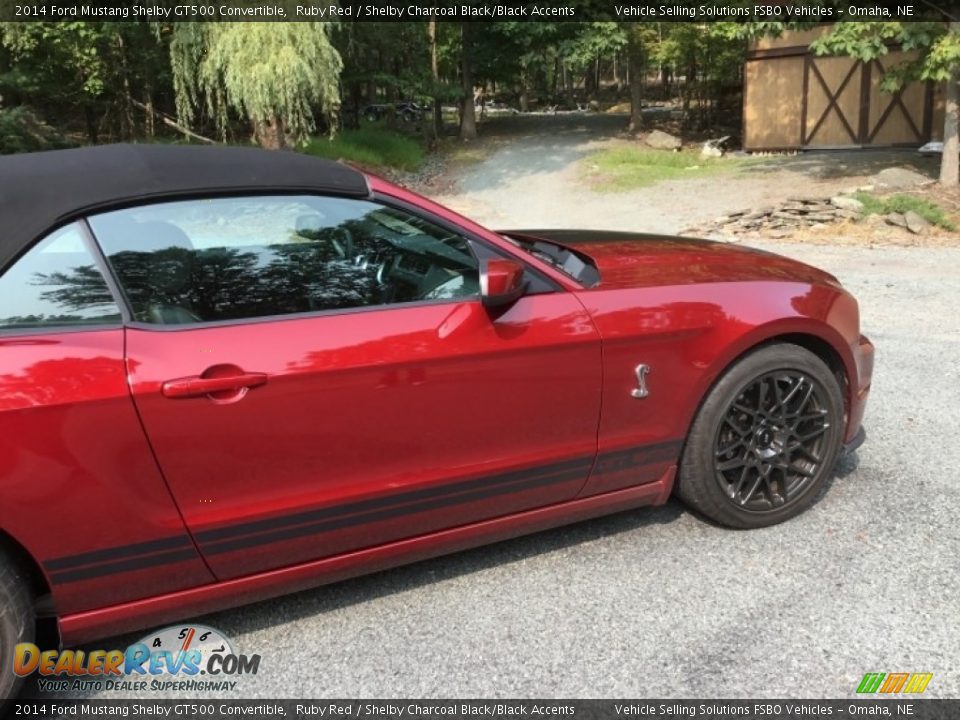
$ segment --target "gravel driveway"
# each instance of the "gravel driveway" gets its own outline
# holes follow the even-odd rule
[[[202,621],[228,633],[242,652],[263,654],[260,675],[241,681],[236,696],[393,697],[851,697],[864,672],[933,672],[927,696],[960,698],[960,412],[960,249],[820,247],[769,244],[764,247],[822,266],[837,275],[861,300],[864,329],[878,346],[875,380],[866,419],[868,442],[845,463],[812,510],[785,525],[749,532],[724,531],[693,516],[676,502],[577,525],[210,616]],[[500,226],[578,224],[589,213],[592,225],[670,231],[697,218],[685,216],[705,202],[711,215],[753,200],[727,187],[653,188],[636,193],[636,201],[581,195],[575,206],[563,194],[571,163],[597,139],[574,128],[521,147],[505,147],[462,180],[463,196],[444,199]]]
[[[813,197],[829,197],[843,190],[867,184],[872,174],[891,165],[908,165],[932,175],[938,159],[921,157],[915,152],[862,151],[806,154],[789,157],[779,157],[751,164],[739,172],[663,182],[655,186],[622,193],[592,193],[581,178],[592,153],[618,142],[626,120],[620,116],[590,115],[560,116],[525,116],[498,121],[496,133],[489,141],[496,148],[487,158],[458,179],[456,192],[437,195],[435,199],[490,227],[576,227],[670,233],[704,223],[727,213],[781,203],[791,194]]]

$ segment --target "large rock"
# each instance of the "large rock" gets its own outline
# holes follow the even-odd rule
[[[723,156],[723,150],[715,146],[705,144],[701,151],[701,156],[709,158],[719,158]]]
[[[912,233],[920,235],[926,234],[930,228],[931,223],[917,213],[912,211],[904,212],[904,219],[908,230]]]
[[[644,142],[649,146],[656,149],[671,150],[678,150],[682,147],[682,143],[681,139],[668,133],[658,130],[653,130],[644,137]]]
[[[906,220],[903,214],[897,213],[891,213],[884,216],[885,222],[890,225],[906,228],[907,227]]]
[[[898,167],[891,167],[883,170],[876,175],[871,180],[873,185],[879,188],[890,190],[902,190],[916,188],[932,183],[932,179],[910,168]]]
[[[833,206],[842,210],[847,210],[859,212],[863,210],[864,206],[862,202],[854,198],[840,195],[831,198],[830,202]]]

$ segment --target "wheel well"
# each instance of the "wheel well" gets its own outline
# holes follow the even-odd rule
[[[704,404],[715,386],[726,373],[730,369],[746,356],[764,347],[782,344],[792,344],[802,347],[812,353],[825,363],[837,380],[844,400],[844,424],[846,425],[849,415],[850,399],[850,386],[845,365],[841,356],[830,343],[817,336],[803,333],[788,333],[766,338],[747,348],[731,360],[718,372],[699,399],[695,410],[688,423],[681,457],[686,448],[686,440]],[[678,466],[674,492],[681,478]]]
[[[781,344],[792,344],[800,346],[814,354],[826,364],[836,378],[841,389],[841,393],[844,399],[845,415],[849,413],[850,397],[850,388],[846,369],[842,358],[830,343],[817,336],[803,333],[789,333],[766,338],[742,351],[739,355],[733,358],[718,372],[700,398],[695,411],[689,422],[687,433],[713,388],[726,372],[746,356],[764,347]]]
[[[26,548],[5,531],[0,530],[0,554],[4,555],[16,564],[29,580],[31,592],[33,596],[36,621],[34,640],[41,647],[61,648],[61,641],[58,622],[48,582],[39,564]]]
[[[838,381],[844,401],[845,407],[849,410],[850,397],[849,392],[850,388],[846,368],[840,355],[830,343],[816,336],[798,333],[778,336],[766,340],[762,345],[790,343],[803,347],[818,357],[826,364]]]
[[[0,550],[9,557],[26,573],[30,580],[31,587],[34,597],[40,599],[50,594],[50,589],[45,576],[36,560],[16,539],[0,529]]]

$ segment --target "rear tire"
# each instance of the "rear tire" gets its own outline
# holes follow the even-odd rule
[[[17,696],[23,679],[13,672],[14,651],[16,644],[35,641],[35,616],[29,579],[20,566],[9,554],[0,550],[0,716],[4,713],[9,700]]]
[[[844,402],[839,382],[825,363],[811,352],[794,344],[777,344],[758,349],[734,364],[711,389],[693,424],[682,456],[676,493],[690,507],[719,524],[741,529],[765,527],[786,521],[807,509],[833,470],[841,448],[844,423]]]

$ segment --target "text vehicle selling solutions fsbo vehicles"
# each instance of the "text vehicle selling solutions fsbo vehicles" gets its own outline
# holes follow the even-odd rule
[[[785,521],[810,506],[841,453],[860,443],[874,348],[860,332],[857,303],[833,276],[807,265],[744,247],[682,238],[582,230],[489,230],[400,187],[345,167],[301,155],[234,148],[104,146],[0,158],[0,601],[0,692],[13,692],[12,648],[32,640],[36,618],[52,618],[65,645],[161,623],[616,511],[665,502],[672,492],[704,516],[730,527],[755,528]]]

